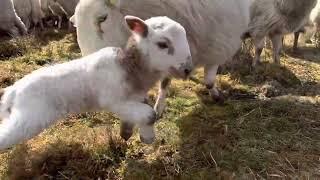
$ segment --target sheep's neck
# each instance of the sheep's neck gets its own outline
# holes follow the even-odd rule
[[[145,93],[151,88],[155,85],[155,83],[159,80],[161,75],[159,71],[153,70],[150,67],[148,63],[147,57],[141,54],[141,52],[138,48],[135,41],[131,36],[128,41],[127,46],[120,56],[119,61],[120,66],[123,68],[126,74],[125,77],[126,80],[129,84],[131,88],[129,93],[134,92]]]

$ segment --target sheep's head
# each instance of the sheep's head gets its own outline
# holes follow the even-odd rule
[[[141,54],[149,60],[149,65],[152,69],[163,72],[167,72],[176,77],[185,78],[191,73],[193,66],[191,57],[190,48],[187,39],[185,29],[178,23],[172,20],[167,17],[154,17],[144,21],[137,17],[131,16],[125,16],[125,20],[132,34],[132,38],[134,39],[135,43]]]

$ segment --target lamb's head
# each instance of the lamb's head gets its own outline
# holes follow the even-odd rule
[[[166,73],[167,72],[176,77],[185,78],[190,74],[193,68],[189,44],[186,36],[186,32],[184,28],[177,22],[172,20],[167,17],[154,17],[144,21],[137,17],[131,16],[125,16],[125,20],[128,26],[132,33],[132,37],[134,40],[135,45],[139,50],[142,56],[149,60],[148,65],[151,69],[162,72]]]

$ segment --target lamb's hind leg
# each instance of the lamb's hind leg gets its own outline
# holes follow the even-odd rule
[[[53,112],[39,108],[40,109],[30,108],[23,109],[23,111],[19,111],[15,108],[11,109],[11,113],[9,117],[3,120],[0,125],[0,150],[8,148],[14,145],[30,139],[42,132],[46,128],[55,122],[58,118],[57,113]]]
[[[153,127],[156,120],[156,114],[152,107],[146,104],[139,102],[125,102],[127,103],[120,104],[115,108],[113,108],[113,110],[120,118],[123,122],[121,126],[121,135],[125,140],[129,139],[132,134],[132,129],[134,124],[137,124],[140,129],[140,137],[141,141],[147,144],[149,144],[153,142],[155,138],[154,127]]]
[[[224,98],[221,92],[216,88],[215,84],[217,72],[219,66],[217,65],[206,65],[204,68],[205,83],[206,87],[209,91],[209,93],[212,99],[217,102],[219,103],[223,103],[224,102]]]
[[[272,42],[273,48],[273,59],[275,63],[280,64],[280,54],[282,46],[282,42],[281,41],[283,36],[280,34],[275,34],[271,36],[270,37]]]
[[[167,93],[169,85],[170,85],[171,79],[167,77],[163,79],[160,84],[159,91],[156,103],[154,107],[154,109],[157,114],[157,118],[160,118],[165,108],[166,104],[165,100],[166,98]]]

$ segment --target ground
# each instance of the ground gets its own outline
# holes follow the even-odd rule
[[[289,179],[320,179],[320,49],[301,43],[300,54],[291,53],[290,47],[286,47],[281,59],[281,66],[270,63],[270,50],[265,51],[263,64],[254,69],[250,67],[250,59],[248,54],[243,53],[235,58],[233,62],[222,68],[217,81],[218,87],[223,91],[226,101],[223,105],[213,103],[201,82],[203,74],[199,68],[194,74],[195,80],[182,81],[178,80],[173,82],[167,102],[166,112],[156,126],[157,139],[153,145],[143,145],[136,134],[127,143],[119,138],[119,122],[116,116],[105,112],[85,113],[78,115],[71,115],[33,139],[0,154],[0,179],[134,179]],[[81,56],[74,34],[61,31],[49,30],[30,37],[0,42],[0,87],[7,87],[28,73],[43,66],[64,62]],[[150,104],[155,102],[156,88],[150,92]],[[291,44],[290,40],[285,44]]]

